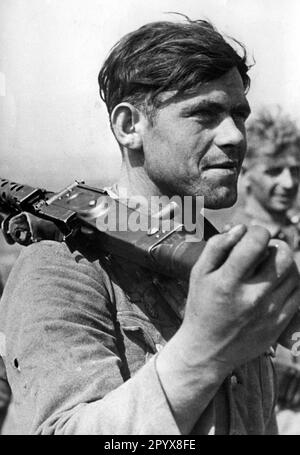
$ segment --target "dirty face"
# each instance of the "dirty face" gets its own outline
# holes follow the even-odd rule
[[[207,208],[216,209],[232,206],[237,199],[237,181],[245,154],[246,148],[245,122],[250,112],[249,106],[244,93],[244,87],[238,70],[234,68],[218,79],[201,85],[195,95],[170,103],[158,110],[153,123],[148,122],[143,132],[144,168],[150,179],[161,189],[162,193],[170,196],[175,194],[180,195],[204,196],[204,203]],[[172,95],[165,93],[166,97]]]

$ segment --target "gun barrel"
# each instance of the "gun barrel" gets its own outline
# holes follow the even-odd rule
[[[0,207],[12,207],[18,211],[25,211],[31,207],[34,202],[41,198],[45,195],[46,191],[39,188],[35,188],[30,186],[17,183],[6,179],[0,178]]]

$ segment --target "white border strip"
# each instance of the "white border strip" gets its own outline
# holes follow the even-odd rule
[[[3,98],[6,94],[6,87],[5,74],[1,72],[0,73],[0,96],[3,96]]]

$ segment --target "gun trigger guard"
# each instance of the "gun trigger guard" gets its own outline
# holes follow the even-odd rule
[[[9,218],[8,223],[8,232],[10,236],[14,242],[19,244],[25,246],[29,245],[35,241],[33,233],[33,229],[29,213],[25,212],[21,212],[16,214],[15,214]]]

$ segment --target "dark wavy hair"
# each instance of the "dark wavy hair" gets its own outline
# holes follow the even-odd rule
[[[300,131],[296,122],[287,114],[283,112],[281,108],[277,106],[278,107],[265,107],[259,110],[249,121],[247,125],[247,142],[248,144],[246,158],[244,164],[245,167],[262,158],[262,147],[266,144],[270,144],[273,146],[264,149],[264,156],[274,159],[281,157],[288,149],[289,153],[294,146],[294,153],[299,154],[300,158]]]
[[[110,115],[115,106],[121,102],[127,101],[148,113],[160,107],[162,103],[159,95],[164,91],[174,90],[176,98],[193,92],[199,84],[219,78],[235,66],[241,75],[245,91],[250,87],[250,79],[247,73],[250,67],[247,63],[247,55],[244,46],[236,40],[231,39],[232,43],[239,48],[239,52],[232,47],[214,27],[211,23],[204,20],[191,20],[185,16],[185,21],[176,23],[167,21],[149,23],[123,37],[112,49],[100,71],[98,79],[101,99],[105,102]]]

